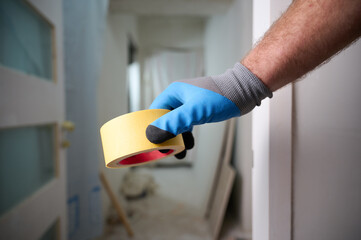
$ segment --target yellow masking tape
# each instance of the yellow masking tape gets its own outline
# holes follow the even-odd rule
[[[183,139],[181,134],[171,139],[160,144],[153,144],[147,139],[145,134],[147,126],[155,120],[170,111],[169,110],[159,109],[154,109],[150,110],[146,110],[129,113],[115,118],[109,121],[102,126],[100,131],[106,167],[111,168],[119,168],[140,165],[153,161],[177,154],[185,149]],[[169,153],[162,153],[157,150],[169,149]]]

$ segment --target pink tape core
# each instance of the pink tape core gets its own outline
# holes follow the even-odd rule
[[[170,150],[166,153],[161,153],[161,152],[157,150],[154,150],[150,152],[141,153],[124,159],[120,161],[119,162],[120,165],[130,165],[143,163],[155,160],[166,156],[174,152],[174,150]]]

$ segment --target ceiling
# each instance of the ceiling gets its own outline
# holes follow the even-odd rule
[[[149,15],[147,16],[156,15],[168,15],[172,16],[176,15],[191,16],[208,16],[217,14],[221,14],[226,12],[233,0],[109,0],[109,8],[111,12],[117,12],[133,14],[138,15]]]

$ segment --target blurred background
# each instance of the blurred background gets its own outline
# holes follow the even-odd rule
[[[0,239],[112,239],[173,240],[235,239],[338,239],[339,233],[348,240],[361,235],[361,187],[361,131],[360,127],[361,113],[359,106],[361,85],[360,76],[361,49],[360,42],[306,78],[315,80],[299,82],[276,93],[272,101],[267,100],[255,112],[238,119],[195,127],[194,132],[196,144],[183,161],[172,157],[153,163],[131,168],[113,169],[105,168],[99,133],[100,127],[109,120],[123,114],[148,108],[154,98],[175,80],[220,74],[240,60],[291,2],[283,0],[152,0],[0,0]],[[327,85],[327,90],[321,93],[316,90]],[[340,79],[347,78],[349,83],[346,87]]]
[[[128,239],[129,235],[108,195],[99,179],[99,171],[103,172],[125,215],[135,239],[210,239],[219,237],[227,206],[233,209],[227,218],[232,227],[250,237],[251,231],[251,163],[250,142],[237,142],[247,150],[234,152],[237,158],[232,160],[233,169],[238,170],[220,187],[226,191],[217,194],[225,199],[216,204],[214,200],[224,154],[222,150],[228,135],[226,129],[236,129],[235,123],[217,123],[194,128],[196,146],[182,161],[172,157],[155,163],[133,168],[113,169],[105,168],[99,133],[100,127],[110,119],[129,112],[147,109],[155,97],[173,81],[207,75],[221,74],[236,63],[252,46],[252,1],[204,1],[162,0],[152,1],[136,0],[46,1],[0,0],[0,33],[2,93],[0,144],[1,150],[1,215],[0,230],[7,229],[2,236],[17,236],[22,240],[26,235],[31,239],[54,239],[58,236],[62,239]],[[244,131],[243,138],[250,138],[250,118],[246,117],[242,120],[247,127]],[[13,227],[24,224],[26,229],[17,234]],[[234,26],[241,22],[243,26],[235,32]],[[235,133],[228,145],[233,147]],[[214,222],[211,226],[209,220],[211,213]],[[228,154],[227,166],[232,161]]]

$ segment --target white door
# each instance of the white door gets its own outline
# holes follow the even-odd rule
[[[62,44],[62,1],[56,0],[1,0],[0,5],[0,239],[66,239],[66,217],[65,152],[61,147],[61,124],[64,120],[64,94]]]

